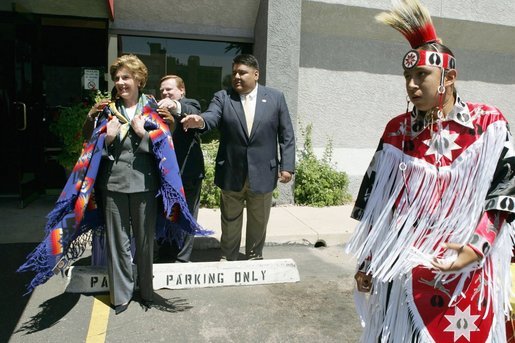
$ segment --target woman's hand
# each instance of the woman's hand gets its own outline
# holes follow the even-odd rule
[[[145,120],[141,114],[138,114],[133,117],[130,124],[137,135],[141,138],[143,138],[146,132],[146,130],[144,128]]]
[[[458,271],[466,267],[472,263],[477,262],[481,260],[482,256],[478,255],[472,248],[467,245],[458,244],[454,243],[445,243],[441,245],[446,249],[456,250],[457,254],[457,259],[452,262],[441,262],[435,258],[431,262],[434,267],[440,271],[449,272]]]
[[[117,118],[115,117],[111,117],[108,122],[106,128],[106,135],[105,142],[107,146],[111,144],[118,133],[120,129],[121,125]]]
[[[372,284],[372,276],[373,275],[364,273],[365,272],[358,271],[355,275],[354,277],[356,281],[358,291],[366,293],[370,292]]]

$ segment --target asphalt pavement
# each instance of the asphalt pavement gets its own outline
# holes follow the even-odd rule
[[[0,256],[2,263],[0,302],[0,342],[53,342],[57,340],[71,342],[303,342],[307,341],[328,342],[357,342],[362,329],[356,315],[352,296],[354,260],[343,252],[343,245],[353,230],[355,222],[349,218],[350,206],[318,208],[290,206],[272,208],[264,254],[265,259],[292,258],[298,266],[300,282],[289,283],[174,290],[162,289],[155,292],[155,306],[146,312],[140,305],[137,294],[127,311],[119,315],[114,314],[106,294],[74,294],[65,292],[67,279],[57,276],[24,297],[24,286],[32,276],[14,272],[43,236],[44,217],[51,209],[56,198],[44,195],[24,209],[19,209],[16,202],[8,199],[0,199]],[[220,218],[218,210],[200,209],[199,220],[201,225],[215,232],[211,237],[196,238],[192,262],[218,261],[219,257]],[[89,258],[87,253],[77,264],[88,265]]]

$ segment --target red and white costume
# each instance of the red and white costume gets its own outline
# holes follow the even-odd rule
[[[513,229],[512,218],[515,211],[515,151],[506,120],[498,109],[484,104],[464,103],[458,95],[453,111],[444,120],[432,121],[416,110],[395,117],[387,124],[378,148],[363,180],[352,216],[360,221],[346,250],[356,256],[359,268],[373,276],[373,286],[370,294],[356,292],[356,306],[364,326],[363,342],[505,342],[505,316],[509,315],[510,275]],[[455,260],[456,252],[440,247],[445,242],[468,244],[484,257],[480,262],[458,272],[446,273],[435,270],[430,263],[432,258]]]

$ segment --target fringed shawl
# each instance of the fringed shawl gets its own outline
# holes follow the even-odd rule
[[[93,187],[96,179],[104,144],[106,128],[109,117],[115,116],[107,106],[101,115],[90,139],[86,144],[54,208],[47,216],[48,220],[45,226],[45,238],[28,257],[26,262],[18,269],[19,272],[34,271],[36,275],[27,287],[29,293],[37,286],[45,282],[52,276],[66,269],[72,262],[82,255],[91,239],[91,231],[104,231],[104,225],[102,217],[96,207],[93,194]],[[160,188],[157,196],[161,197],[164,209],[156,228],[157,234],[180,242],[185,233],[205,235],[211,232],[203,230],[189,212],[184,196],[184,192],[170,132],[168,126],[156,112],[157,104],[153,97],[142,95],[144,104],[143,109],[143,115],[145,119],[145,128],[149,133],[154,153],[160,174]]]
[[[444,253],[439,244],[446,242],[465,244],[469,243],[480,218],[485,210],[514,211],[513,172],[515,165],[513,158],[513,143],[504,118],[497,109],[479,104],[463,104],[459,98],[453,116],[459,114],[455,120],[462,128],[459,135],[445,137],[446,150],[431,151],[433,143],[428,138],[430,128],[420,124],[416,111],[399,116],[389,123],[362,185],[352,216],[360,221],[345,251],[356,255],[358,266],[366,264],[374,280],[373,292],[367,300],[363,293],[357,294],[357,307],[365,325],[364,342],[377,341],[379,334],[387,342],[411,341],[411,337],[417,336],[416,341],[433,341],[412,294],[419,281],[412,279],[415,268],[431,269],[431,258],[454,259],[456,254],[448,251]],[[509,221],[503,225],[492,249],[479,266],[474,265],[458,273],[429,273],[434,289],[438,285],[453,286],[448,306],[454,306],[466,296],[464,286],[473,275],[481,283],[478,306],[485,314],[492,309],[495,316],[491,339],[504,341],[504,316],[509,312],[510,274],[509,267],[512,248],[513,226]],[[452,124],[444,122],[442,127]]]

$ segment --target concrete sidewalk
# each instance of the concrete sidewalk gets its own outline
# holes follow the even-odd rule
[[[267,245],[288,244],[320,245],[333,246],[347,242],[357,222],[349,217],[353,205],[344,206],[326,207],[321,208],[298,206],[282,206],[272,207],[268,225],[266,243]],[[44,235],[43,229],[46,222],[45,217],[54,206],[57,197],[43,195],[23,209],[17,207],[17,201],[13,199],[0,199],[0,227],[5,229],[0,231],[0,243],[31,243],[40,242]],[[206,229],[214,231],[213,235],[206,237],[198,237],[195,241],[195,249],[218,248],[221,234],[220,210],[214,209],[200,208],[198,222]],[[242,234],[242,245],[245,245],[245,227],[246,219],[244,210],[244,226]]]
[[[350,215],[353,205],[345,205],[343,206],[325,207],[283,206],[272,207],[267,230],[266,245],[285,244],[296,244],[332,246],[345,243],[349,238],[358,222],[350,218]],[[206,229],[214,230],[214,234],[208,237],[198,237],[195,241],[195,248],[199,249],[214,248],[219,247],[219,240],[221,235],[220,210],[203,208],[199,210],[198,222]],[[242,239],[242,247],[245,243],[245,229],[246,217],[244,212]]]

